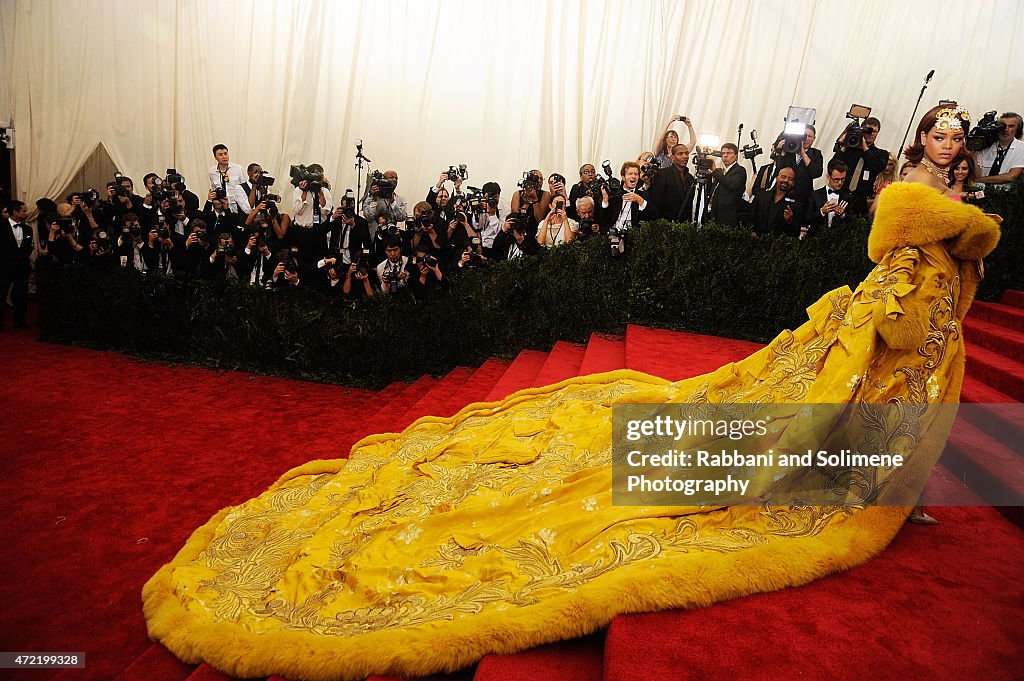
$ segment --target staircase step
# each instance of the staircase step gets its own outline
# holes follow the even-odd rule
[[[372,675],[367,677],[366,681],[471,681],[474,677],[472,668],[447,674],[438,674],[421,677],[401,677],[390,675]],[[266,681],[278,681],[270,679]]]
[[[985,348],[968,343],[966,349],[966,373],[994,388],[1010,396],[1015,401],[1024,401],[1024,364],[1019,363]]]
[[[398,432],[408,425],[403,418],[411,406],[438,384],[438,380],[425,375],[415,381],[390,403],[379,411],[373,418],[373,422],[378,432]]]
[[[1024,363],[1024,332],[1014,330],[1010,328],[968,316],[964,321],[963,327],[964,335],[967,341],[977,346],[983,347],[1020,363]]]
[[[1024,309],[1024,291],[1010,290],[1008,289],[1002,293],[1000,303],[1017,308]]]
[[[923,490],[921,504],[928,506],[981,506],[986,505],[984,500],[973,491],[955,474],[942,464],[936,464]]]
[[[960,403],[990,404],[1002,404],[1018,402],[1010,396],[986,384],[968,373],[964,378],[961,390]]]
[[[491,358],[478,368],[460,389],[454,393],[447,403],[447,411],[451,414],[455,414],[467,405],[476,402],[485,401],[496,383],[507,371],[512,364],[504,360]]]
[[[973,301],[968,317],[977,319],[1019,331],[1024,331],[1024,309],[1010,305],[977,301]]]
[[[511,655],[487,655],[479,663],[474,681],[532,681],[549,679],[563,681],[601,681],[603,677],[604,632],[592,636],[540,646]]]
[[[940,462],[989,505],[1024,506],[1024,456],[1006,446],[964,419],[958,419],[955,423]]]
[[[548,356],[548,353],[531,350],[523,350],[501,378],[494,386],[486,398],[486,401],[500,400],[513,393],[532,386],[533,382]]]
[[[577,376],[585,354],[585,346],[561,341],[557,341],[534,380],[534,386],[541,386],[553,384]]]
[[[610,371],[625,368],[625,337],[614,337],[592,334],[588,343],[579,371],[579,375],[586,375]]]
[[[188,678],[187,681],[233,681],[234,678],[227,675],[204,662],[197,667]]]
[[[728,361],[738,361],[761,349],[761,345],[745,341],[630,325],[626,333],[626,368],[658,376],[671,381],[681,380],[713,371]],[[679,348],[686,348],[684,353]]]
[[[447,403],[454,393],[458,391],[473,374],[473,370],[465,367],[456,367],[410,407],[408,414],[415,420],[425,415],[444,416],[450,415],[447,409]]]
[[[193,666],[183,663],[162,645],[153,643],[114,679],[117,681],[182,681],[188,678],[193,670]]]

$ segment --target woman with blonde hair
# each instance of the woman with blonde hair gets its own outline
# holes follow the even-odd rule
[[[876,178],[873,185],[873,195],[869,202],[869,214],[873,215],[875,210],[875,205],[878,197],[883,189],[897,180],[897,173],[898,161],[894,154],[889,153],[887,162],[885,168]]]

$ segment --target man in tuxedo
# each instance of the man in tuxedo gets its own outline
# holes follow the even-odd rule
[[[14,310],[14,323],[17,328],[28,329],[26,318],[29,274],[31,269],[30,257],[33,252],[33,231],[26,222],[28,212],[25,202],[14,200],[7,203],[7,216],[0,228],[0,330],[2,330],[8,292],[10,289]]]
[[[671,150],[671,165],[661,170],[654,178],[650,191],[653,202],[658,208],[661,218],[680,222],[692,220],[691,211],[693,180],[688,168],[689,148],[683,144],[677,144]]]
[[[867,117],[862,126],[863,132],[860,145],[848,148],[844,143],[846,138],[845,130],[837,141],[837,149],[831,161],[842,161],[848,168],[846,182],[843,188],[849,191],[850,195],[848,213],[855,215],[868,215],[868,200],[873,194],[874,181],[879,173],[883,172],[888,162],[889,151],[874,146],[880,127],[880,121],[874,117]]]
[[[355,213],[355,198],[347,193],[340,198],[340,205],[334,209],[330,222],[314,229],[318,236],[315,244],[309,243],[307,254],[320,270],[324,268],[328,259],[334,259],[345,268],[339,268],[338,275],[343,278],[346,268],[357,260],[363,249],[373,249],[368,221]]]
[[[808,206],[808,210],[806,218],[807,226],[807,233],[812,236],[820,230],[831,228],[837,224],[845,222],[850,193],[843,188],[847,178],[848,168],[842,161],[834,161],[829,164],[827,182],[826,186],[812,192]]]
[[[743,202],[742,196],[746,186],[747,177],[745,168],[738,164],[738,147],[730,142],[721,146],[721,156],[725,168],[716,168],[710,175],[712,187],[708,211],[708,217],[713,221],[721,225],[738,226],[740,213]]]
[[[602,209],[600,214],[604,221],[605,232],[615,228],[620,234],[639,226],[641,218],[655,217],[657,213],[652,200],[648,200],[646,194],[637,190],[640,178],[640,165],[633,161],[628,161],[622,164],[620,171],[620,176],[622,183],[622,194],[613,197],[609,197],[606,186],[602,188]]]

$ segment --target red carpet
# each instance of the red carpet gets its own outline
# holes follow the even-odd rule
[[[0,672],[0,678],[166,681],[223,681],[226,677],[205,665],[189,668],[147,640],[141,613],[140,586],[181,546],[188,534],[218,509],[254,496],[285,470],[311,458],[335,458],[365,433],[400,429],[424,413],[452,413],[466,403],[567,376],[627,366],[676,380],[745,356],[758,346],[738,341],[631,327],[623,340],[594,335],[586,348],[559,343],[552,353],[525,351],[512,364],[491,359],[478,369],[457,369],[442,379],[426,378],[375,393],[287,380],[143,363],[113,354],[37,343],[30,332],[0,333],[7,379],[0,389],[6,412],[0,430],[5,452],[0,489],[9,507],[1,522],[8,549],[1,585],[2,651],[87,651],[87,670]],[[936,508],[942,523],[935,528],[905,527],[885,554],[865,565],[797,589],[745,598],[694,611],[674,611],[618,618],[606,633],[505,656],[488,656],[474,669],[438,678],[460,680],[766,678],[784,671],[806,678],[1021,678],[1017,661],[1024,649],[1024,534],[991,508]],[[1024,372],[1015,355],[1016,341],[999,328],[1016,329],[1020,308],[1005,304],[983,309],[984,322],[999,327],[976,341],[1015,376]],[[1006,402],[1022,386],[994,378],[999,371],[970,364],[964,401]],[[969,450],[944,485],[950,495],[963,491],[958,479],[975,469],[998,477],[1021,462],[1011,459],[1001,468]]]

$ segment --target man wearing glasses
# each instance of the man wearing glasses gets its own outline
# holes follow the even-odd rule
[[[829,165],[841,160],[849,169],[843,188],[849,192],[850,199],[847,214],[856,215],[868,215],[868,200],[872,197],[875,177],[885,169],[888,159],[889,151],[874,146],[880,127],[880,121],[874,117],[867,117],[862,126],[863,133],[860,146],[850,147],[845,146],[846,131],[837,140],[837,150],[831,160]]]

